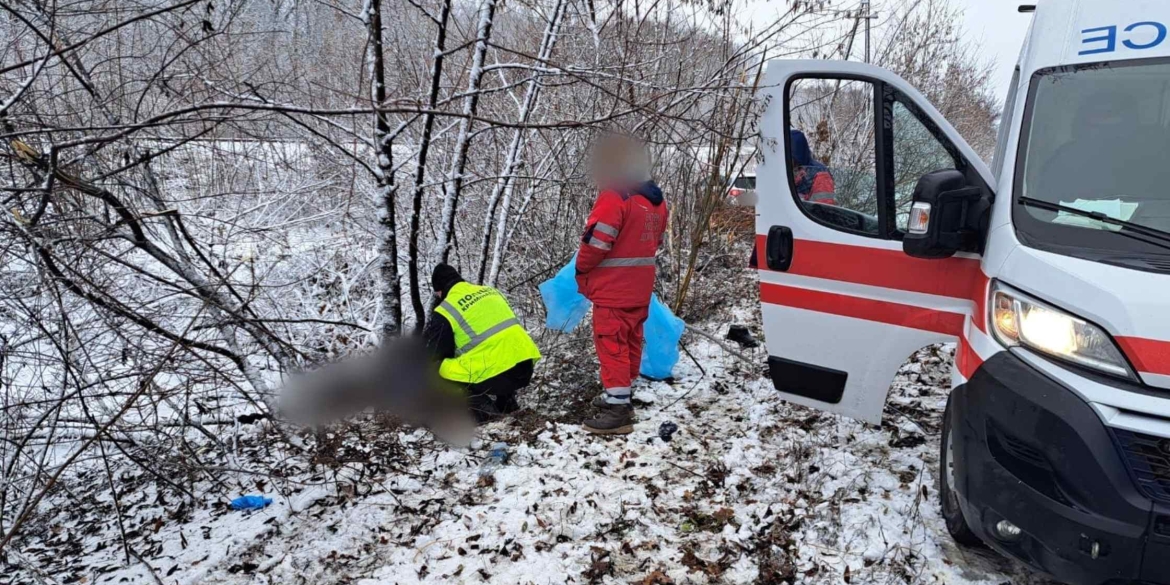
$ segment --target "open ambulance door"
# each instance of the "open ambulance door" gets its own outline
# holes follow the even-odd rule
[[[798,60],[769,62],[761,92],[767,107],[760,126],[762,160],[758,168],[757,247],[762,311],[771,377],[778,391],[792,402],[879,424],[887,392],[896,372],[912,353],[929,344],[960,340],[971,326],[986,330],[984,312],[987,284],[977,250],[941,259],[915,259],[902,251],[915,190],[921,176],[940,170],[958,170],[966,184],[977,189],[990,201],[991,171],[959,134],[920,93],[894,74],[877,67],[853,62]],[[958,361],[962,372],[966,345],[961,343]]]

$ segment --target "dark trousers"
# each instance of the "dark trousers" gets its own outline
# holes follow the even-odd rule
[[[508,370],[492,378],[466,386],[466,390],[472,412],[478,422],[485,422],[499,415],[512,413],[520,408],[516,400],[517,391],[530,385],[535,365],[532,360],[525,360]]]

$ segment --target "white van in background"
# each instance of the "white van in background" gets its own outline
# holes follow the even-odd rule
[[[737,176],[731,183],[728,188],[726,201],[730,205],[738,207],[754,207],[758,201],[756,190],[756,176],[754,171],[745,171]]]
[[[770,104],[761,125],[762,164],[758,167],[757,242],[762,308],[772,378],[778,391],[794,402],[879,424],[890,383],[908,356],[930,343],[957,342],[952,391],[944,417],[939,491],[948,529],[960,544],[983,542],[1062,581],[1074,583],[1170,583],[1170,37],[1170,2],[1163,0],[1044,0],[1039,3],[1005,107],[994,168],[986,164],[927,99],[899,77],[881,68],[852,62],[778,60],[769,64],[762,90]],[[791,163],[791,130],[805,130],[824,120],[850,138],[818,167],[837,173],[833,205],[804,200]]]

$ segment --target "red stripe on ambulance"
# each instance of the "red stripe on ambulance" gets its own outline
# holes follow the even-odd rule
[[[973,291],[985,290],[986,276],[981,272],[980,259],[956,257],[934,260],[916,259],[899,250],[891,250],[807,240],[794,240],[793,264],[786,273],[797,275],[955,298],[974,300]],[[766,270],[766,236],[757,234],[757,243],[759,266]]]
[[[1115,338],[1121,348],[1139,371],[1159,375],[1170,375],[1170,341],[1166,341],[1134,337],[1126,337],[1122,336]]]
[[[866,298],[768,283],[761,283],[761,302],[883,323],[957,336],[962,334],[964,321],[967,315]]]
[[[968,300],[975,302],[975,312],[972,321],[979,330],[986,333],[986,305],[990,279],[983,273],[979,259],[954,257],[948,259],[928,260],[912,258],[900,250],[889,250],[808,240],[795,240],[794,244],[793,261],[788,274]],[[757,235],[758,265],[766,271],[766,235]],[[836,313],[832,307],[809,307],[822,312]],[[957,336],[961,333],[961,328],[945,333]],[[846,298],[856,298],[845,295],[837,295]],[[927,310],[913,307],[921,312]],[[886,322],[881,319],[869,319]]]
[[[956,362],[956,366],[962,376],[969,380],[983,363],[984,361],[972,347],[969,341],[965,338],[960,338],[955,358]]]

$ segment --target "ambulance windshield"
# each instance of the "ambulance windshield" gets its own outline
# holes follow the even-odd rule
[[[1104,234],[1088,234],[1084,232],[1135,232],[1161,241],[1160,232],[1170,235],[1170,62],[1148,61],[1127,64],[1100,64],[1078,68],[1066,67],[1040,73],[1033,79],[1028,119],[1025,123],[1016,188],[1017,205],[1014,212],[1018,226],[1045,240],[1050,238],[1105,241]]]

